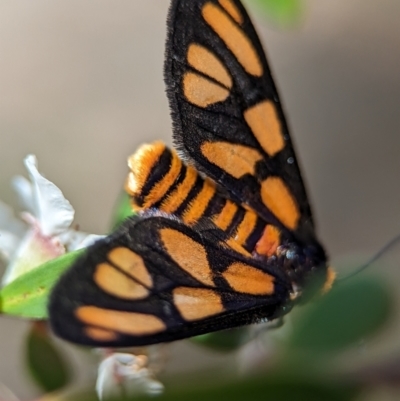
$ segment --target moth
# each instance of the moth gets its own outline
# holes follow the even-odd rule
[[[305,286],[317,276],[321,278],[320,290],[330,287],[335,273],[328,267],[326,253],[317,239],[310,208],[279,97],[261,44],[246,10],[239,0],[172,0],[167,21],[167,36],[164,72],[173,125],[174,151],[159,142],[143,145],[129,160],[130,172],[125,186],[137,215],[126,220],[116,232],[92,245],[61,278],[52,292],[49,304],[50,321],[54,332],[60,337],[79,344],[108,347],[137,346],[176,340],[215,331],[277,318],[287,313],[301,299]]]

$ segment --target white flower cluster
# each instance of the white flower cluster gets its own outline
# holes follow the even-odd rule
[[[36,156],[30,155],[25,158],[24,163],[28,172],[29,180],[20,176],[14,177],[13,184],[20,204],[24,211],[21,215],[21,219],[16,218],[11,208],[0,201],[0,257],[7,266],[6,270],[1,282],[3,287],[17,278],[46,262],[68,252],[87,247],[102,236],[84,233],[71,228],[75,211],[58,187],[39,173]],[[163,392],[164,386],[153,377],[154,370],[149,368],[149,358],[145,355],[135,355],[128,353],[109,353],[106,358],[99,364],[96,390],[101,400],[115,396],[142,394],[155,395]],[[0,399],[2,386],[0,382]]]
[[[2,286],[6,285],[20,276],[40,265],[65,253],[85,247],[97,240],[100,236],[84,233],[71,228],[75,211],[69,202],[63,195],[59,188],[40,174],[37,167],[37,160],[35,156],[29,154],[24,161],[29,176],[29,180],[19,175],[13,179],[13,185],[18,197],[19,202],[24,211],[21,215],[21,220],[15,218],[11,208],[0,201],[0,256],[7,265],[6,271],[2,279]]]
[[[131,396],[143,394],[152,395],[157,395],[162,393],[164,389],[163,384],[154,378],[152,369],[149,368],[149,360],[147,355],[135,355],[128,353],[112,353],[103,360],[99,365],[96,386],[96,391],[100,400],[124,396],[127,395]]]

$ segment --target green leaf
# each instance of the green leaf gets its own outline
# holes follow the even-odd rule
[[[27,365],[32,376],[35,381],[43,391],[49,392],[57,390],[67,385],[71,380],[71,373],[63,357],[58,349],[47,333],[47,328],[45,322],[37,322],[32,325],[32,328],[28,334],[26,345],[26,351]]]
[[[263,12],[270,20],[280,26],[286,27],[291,25],[296,24],[300,21],[303,14],[303,4],[302,0],[252,0],[251,2],[255,4],[259,10]]]
[[[295,377],[286,377],[269,375],[264,377],[259,376],[242,380],[237,379],[231,382],[227,382],[216,373],[213,377],[217,378],[213,382],[201,380],[196,382],[196,377],[191,380],[186,377],[179,380],[180,388],[169,386],[165,393],[156,397],[156,401],[219,401],[223,400],[236,401],[351,401],[358,399],[362,389],[358,386],[347,383],[321,381],[308,379],[303,380]],[[62,400],[67,401],[99,401],[95,393],[86,391],[67,394]],[[149,396],[127,396],[120,398],[114,398],[108,401],[149,401]]]
[[[80,256],[83,250],[73,251],[50,261],[36,268],[13,281],[8,285],[1,289],[0,294],[0,312],[21,317],[39,319],[47,319],[47,301],[51,290],[60,277],[63,272],[68,269],[73,262]]]
[[[279,378],[263,378],[260,377],[246,380],[235,380],[235,382],[219,384],[202,383],[202,384],[184,388],[168,388],[165,393],[156,397],[156,401],[219,401],[223,400],[236,401],[350,401],[357,400],[362,390],[356,386],[336,382],[334,383],[321,383],[317,381],[313,382]],[[88,391],[84,392],[80,391],[63,396],[62,401],[98,401],[96,393]],[[149,401],[149,396],[140,396],[136,395],[131,397],[128,396],[110,399],[109,401]]]
[[[191,338],[191,341],[197,344],[216,350],[224,352],[228,352],[233,351],[239,348],[252,339],[250,337],[248,327],[239,327],[241,328],[236,328],[219,332],[205,334]]]
[[[114,230],[127,218],[135,214],[136,213],[132,210],[130,198],[128,194],[124,191],[125,192],[122,192],[117,202],[117,204],[113,212],[111,225],[112,229],[113,230]]]
[[[236,401],[319,401],[349,401],[354,400],[359,393],[358,388],[347,385],[319,383],[318,381],[313,382],[281,377],[277,378],[265,377],[259,377],[244,381],[239,379],[229,383],[207,385],[203,384],[199,386],[188,388],[184,390],[166,391],[165,394],[157,397],[157,401],[219,401],[223,400]],[[148,400],[148,397],[135,397],[134,400]]]
[[[365,278],[361,280],[350,280],[346,282],[340,282],[326,295],[319,299],[298,317],[292,333],[288,340],[288,346],[296,348],[307,349],[315,352],[326,351],[337,351],[350,346],[365,337],[370,336],[380,329],[387,320],[392,309],[392,300],[385,285],[377,279]]]

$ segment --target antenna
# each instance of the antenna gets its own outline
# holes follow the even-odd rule
[[[354,271],[346,276],[341,278],[338,278],[337,281],[343,281],[348,279],[358,274],[366,269],[375,262],[379,259],[391,248],[399,242],[400,242],[400,234],[396,236],[391,240],[380,250],[367,262],[359,267]]]

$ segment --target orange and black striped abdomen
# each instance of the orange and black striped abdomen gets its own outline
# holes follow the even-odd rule
[[[273,230],[271,225],[266,231],[266,223],[252,210],[244,207],[222,196],[214,182],[207,178],[203,178],[193,167],[184,164],[176,154],[159,141],[152,144],[143,145],[130,159],[129,164],[131,169],[126,186],[128,192],[132,198],[132,206],[136,211],[145,210],[153,208],[169,214],[173,214],[183,220],[186,224],[193,225],[205,218],[211,219],[214,224],[226,234],[226,241],[232,248],[247,254],[252,253],[257,247],[259,252],[270,256],[279,244],[279,234],[277,229]],[[264,238],[263,247],[258,244],[260,238]],[[264,245],[266,239],[268,246]]]

